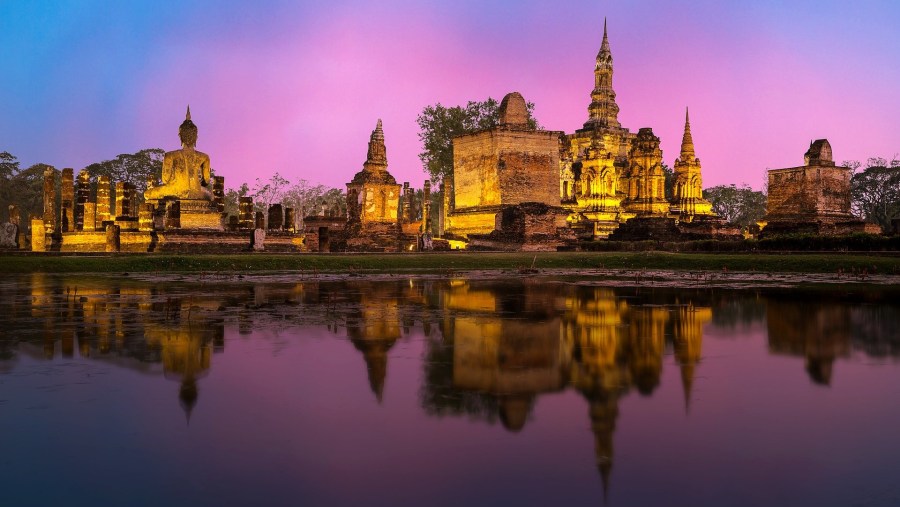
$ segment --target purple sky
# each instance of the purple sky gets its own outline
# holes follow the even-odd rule
[[[0,3],[0,149],[12,152],[26,166],[38,162],[75,168],[147,147],[178,148],[177,130],[189,102],[200,133],[198,148],[210,154],[213,166],[230,188],[278,172],[292,182],[301,178],[341,187],[363,166],[368,137],[378,118],[383,118],[390,172],[419,188],[423,180],[415,119],[424,106],[438,102],[449,106],[518,91],[536,104],[535,114],[545,128],[572,132],[585,121],[604,16],[608,17],[621,123],[633,131],[649,125],[661,139],[665,162],[671,164],[678,154],[685,106],[690,106],[694,138],[707,185],[745,182],[761,189],[766,169],[799,165],[810,139],[828,137],[838,160],[890,157],[899,152],[900,3],[893,1],[757,1],[631,2],[526,0],[268,2],[261,8],[239,1],[204,1],[184,3],[72,1],[44,2],[9,0]]]

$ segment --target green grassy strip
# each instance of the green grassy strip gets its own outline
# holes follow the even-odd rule
[[[900,257],[874,254],[786,254],[733,253],[723,254],[695,253],[634,252],[485,253],[468,252],[423,254],[270,254],[212,255],[179,255],[129,254],[86,256],[48,255],[14,255],[0,256],[0,273],[155,272],[257,272],[272,271],[381,272],[418,271],[443,272],[458,270],[514,270],[533,266],[538,269],[575,269],[586,268],[745,271],[811,273],[862,272],[900,275]]]

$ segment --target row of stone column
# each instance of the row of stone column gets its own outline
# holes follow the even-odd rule
[[[441,212],[438,216],[440,233],[442,233],[445,227],[447,220],[447,214],[452,212],[453,201],[452,196],[452,185],[449,179],[442,180],[443,199]],[[401,222],[406,223],[412,222],[416,211],[413,206],[413,191],[408,182],[403,182],[403,198],[401,206],[401,214],[400,218]],[[425,180],[423,189],[422,216],[422,222],[427,229],[432,218],[431,201],[431,181]]]
[[[253,197],[239,197],[239,209],[237,217],[230,216],[229,229],[266,229],[272,231],[282,231],[295,232],[295,221],[296,217],[294,208],[284,206],[280,204],[273,204],[269,206],[266,215],[262,212],[254,212]]]

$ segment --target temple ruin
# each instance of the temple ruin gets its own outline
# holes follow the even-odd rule
[[[866,223],[851,214],[850,180],[853,172],[850,168],[835,165],[831,146],[827,139],[819,139],[811,143],[804,156],[804,166],[768,170],[768,189],[767,212],[760,224],[762,228],[761,237],[789,233],[806,233],[834,235],[862,232],[879,234],[881,230],[877,225]]]

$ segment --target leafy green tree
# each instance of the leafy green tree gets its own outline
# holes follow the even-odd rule
[[[290,182],[286,179],[277,172],[275,172],[266,183],[258,177],[251,194],[254,200],[254,207],[256,211],[267,212],[269,205],[277,203],[281,203]]]
[[[490,97],[483,101],[469,101],[465,107],[460,106],[446,107],[440,104],[426,106],[416,119],[420,129],[419,138],[423,145],[423,150],[419,155],[424,170],[435,184],[447,177],[452,177],[453,162],[452,139],[458,136],[495,127],[499,124],[499,102]],[[533,114],[534,104],[529,102],[527,106],[529,117],[529,125],[534,128],[541,128]]]
[[[229,215],[239,215],[239,199],[246,196],[251,192],[247,183],[242,183],[238,189],[229,188],[225,193],[223,197],[224,207],[224,212]]]
[[[853,175],[851,179],[851,206],[854,213],[866,220],[880,225],[885,233],[891,229],[891,219],[900,217],[900,159],[895,158],[889,162],[882,158],[870,158],[867,162],[867,166],[864,170]],[[844,162],[853,168],[853,162]]]
[[[762,218],[766,212],[767,195],[760,191],[754,191],[749,185],[743,184],[739,187],[734,184],[720,185],[703,190],[704,197],[711,202],[713,211],[723,218],[729,223],[744,228],[754,224]]]
[[[10,204],[16,204],[19,209],[21,219],[25,222],[24,227],[28,227],[27,221],[30,217],[41,217],[43,213],[43,191],[44,171],[52,166],[42,163],[38,163],[16,173],[8,182],[8,190],[10,197]]]
[[[151,179],[158,181],[161,175],[162,163],[165,153],[163,149],[154,148],[145,149],[133,154],[120,154],[116,158],[88,165],[83,169],[89,172],[93,186],[92,193],[96,188],[96,181],[99,176],[108,176],[111,183],[126,182],[135,186],[139,199],[143,200],[143,194],[147,187],[147,181]]]
[[[6,218],[6,211],[10,203],[12,205],[12,199],[15,194],[12,191],[11,184],[11,180],[16,176],[19,171],[19,162],[16,157],[8,152],[0,152],[0,215]]]

